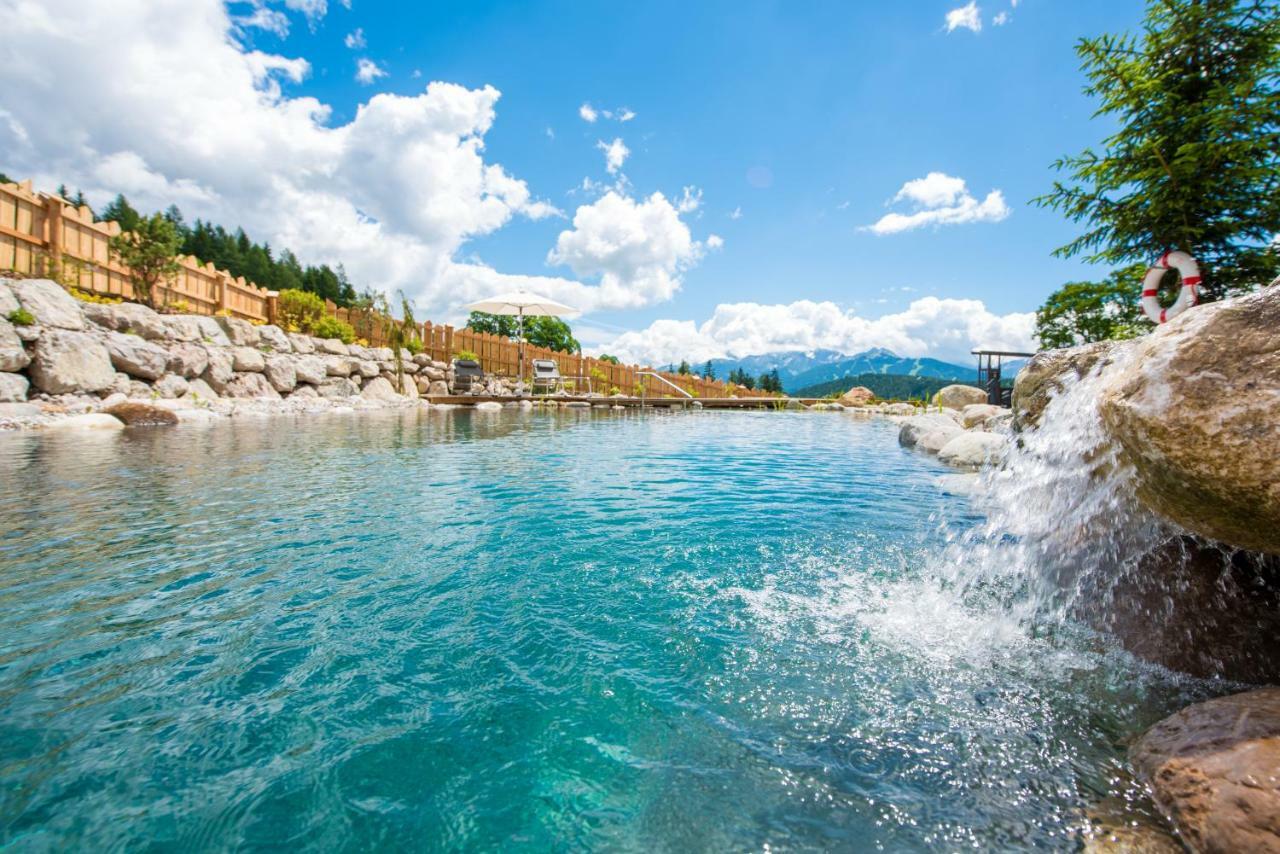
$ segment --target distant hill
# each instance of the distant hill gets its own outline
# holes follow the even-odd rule
[[[789,392],[837,379],[871,373],[928,377],[968,382],[977,381],[976,365],[967,367],[929,358],[915,358],[901,357],[884,348],[878,348],[852,355],[829,350],[783,352],[745,357],[740,359],[715,359],[711,363],[717,377],[723,378],[739,368],[754,376],[777,369],[785,390]],[[694,369],[700,372],[705,365],[695,365]]]
[[[878,398],[903,400],[929,398],[942,388],[956,381],[951,379],[896,374],[864,373],[858,375],[831,380],[799,388],[791,392],[791,396],[805,398],[822,398],[831,395],[839,395],[856,386],[862,386],[871,390]]]

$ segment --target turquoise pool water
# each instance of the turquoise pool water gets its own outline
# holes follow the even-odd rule
[[[1109,795],[1141,802],[1125,779],[1124,742],[1186,699],[1180,684],[1074,632],[1030,633],[989,606],[968,607],[939,582],[939,556],[956,533],[982,521],[938,485],[939,464],[898,448],[894,425],[825,413],[481,414],[458,411],[245,421],[198,428],[128,430],[122,435],[0,435],[0,845],[17,850],[759,850],[1073,849],[1086,808]]]

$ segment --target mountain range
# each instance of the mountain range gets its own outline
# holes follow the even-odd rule
[[[710,362],[717,377],[724,379],[731,371],[742,369],[754,377],[776,369],[786,392],[846,377],[872,373],[926,377],[973,383],[977,378],[976,364],[967,367],[929,358],[902,357],[884,348],[876,348],[852,355],[829,350],[783,352],[750,356],[739,359],[715,359]],[[1011,363],[1006,368],[1006,375],[1019,366]],[[698,365],[693,368],[700,373],[705,365]]]

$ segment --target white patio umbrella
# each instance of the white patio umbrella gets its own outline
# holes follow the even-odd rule
[[[525,291],[516,291],[501,294],[466,305],[466,310],[498,315],[516,316],[518,320],[518,358],[520,378],[523,379],[523,321],[526,316],[546,316],[557,317],[576,314],[578,310],[537,294]]]

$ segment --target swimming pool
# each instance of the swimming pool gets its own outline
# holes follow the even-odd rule
[[[1187,687],[1080,632],[1035,633],[994,610],[959,601],[937,564],[958,532],[982,520],[939,485],[940,464],[897,447],[895,425],[832,413],[496,413],[417,411],[235,421],[206,428],[132,429],[116,435],[0,435],[0,842],[21,850],[80,848],[247,849],[616,849],[633,850],[1071,848],[1087,808],[1112,795],[1144,808],[1124,770],[1124,742],[1186,700]]]

